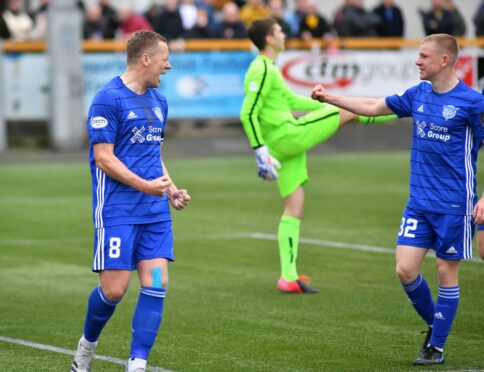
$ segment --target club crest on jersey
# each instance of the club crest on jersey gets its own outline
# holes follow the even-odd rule
[[[426,127],[426,123],[425,122],[421,122],[417,121],[416,123],[417,127],[417,134],[420,138],[424,138],[426,135],[424,129]]]
[[[258,85],[257,83],[252,81],[253,82],[250,82],[248,87],[249,91],[253,91],[253,92],[258,90]]]
[[[105,118],[101,116],[95,116],[90,119],[90,124],[92,128],[96,129],[100,129],[106,127],[108,124],[108,120]]]
[[[161,109],[158,107],[153,107],[152,110],[161,123],[163,123],[164,119]]]
[[[145,140],[144,136],[142,135],[145,130],[144,126],[139,129],[136,127],[133,128],[132,131],[134,135],[132,136],[131,141],[133,143],[140,142],[138,143],[143,143]]]
[[[452,105],[445,105],[442,110],[442,114],[446,121],[455,117],[456,113],[460,109]]]

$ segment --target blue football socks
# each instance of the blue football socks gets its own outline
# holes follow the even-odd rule
[[[453,321],[458,307],[460,295],[459,294],[460,286],[448,287],[443,287],[439,286],[438,298],[435,306],[435,310],[433,322],[433,329],[432,336],[429,343],[437,348],[442,349],[450,332]]]
[[[164,300],[166,292],[166,288],[141,287],[140,293],[132,322],[132,341],[131,345],[130,358],[137,358],[147,360],[152,347],[155,341],[162,318]]]
[[[91,342],[95,342],[97,341],[102,330],[114,311],[119,301],[115,302],[109,300],[104,294],[100,286],[96,286],[91,293],[88,300],[88,307],[85,320],[84,329],[84,336],[87,341]]]
[[[428,285],[424,277],[420,274],[411,284],[402,285],[408,297],[416,311],[421,316],[428,326],[432,326],[434,319],[434,302]]]

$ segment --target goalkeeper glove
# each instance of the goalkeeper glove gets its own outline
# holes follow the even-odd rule
[[[258,176],[264,180],[269,181],[277,180],[278,176],[277,169],[281,169],[281,166],[277,159],[276,159],[270,155],[267,146],[263,145],[263,146],[259,147],[254,150],[256,158],[257,165],[258,171]]]

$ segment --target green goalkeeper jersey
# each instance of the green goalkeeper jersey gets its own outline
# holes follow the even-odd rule
[[[271,59],[262,55],[258,55],[251,64],[246,74],[244,82],[245,97],[243,103],[240,115],[241,121],[250,143],[253,148],[260,147],[270,140],[284,136],[286,125],[291,122],[296,123],[292,111],[306,111],[320,109],[326,105],[308,97],[297,95],[288,88],[279,69]]]

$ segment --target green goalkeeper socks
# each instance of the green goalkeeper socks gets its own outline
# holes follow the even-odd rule
[[[364,124],[373,124],[386,123],[386,122],[394,120],[398,118],[396,115],[392,114],[390,115],[384,115],[375,117],[371,117],[360,115],[358,117],[358,122]]]
[[[298,279],[296,264],[298,249],[298,245],[301,221],[296,218],[284,215],[281,218],[278,231],[278,241],[281,266],[281,277],[287,281],[294,281]]]

